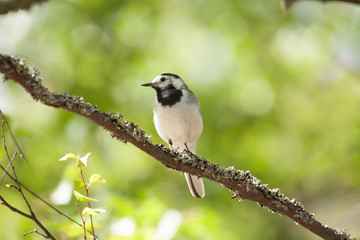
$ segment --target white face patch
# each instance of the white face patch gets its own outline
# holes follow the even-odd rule
[[[165,88],[170,85],[173,85],[175,89],[180,89],[187,85],[179,78],[177,78],[173,76],[164,75],[160,75],[156,77],[155,77],[153,81],[151,82],[154,84],[159,88],[161,89]]]
[[[184,82],[179,78],[174,78],[172,82],[172,83],[176,89],[180,89],[184,87],[185,86],[186,86]]]
[[[155,77],[155,79],[151,82],[154,84],[159,88],[161,88],[161,89],[166,87],[167,86],[171,84],[171,79],[169,77],[158,75],[160,76]]]

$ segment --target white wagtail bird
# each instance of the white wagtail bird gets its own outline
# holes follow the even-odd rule
[[[151,83],[142,84],[141,86],[150,86],[156,91],[157,95],[153,107],[155,127],[160,137],[170,145],[170,147],[174,146],[182,150],[186,149],[195,154],[197,141],[202,132],[203,126],[203,122],[200,110],[200,105],[198,100],[194,94],[187,86],[181,78],[177,75],[169,73],[163,73],[155,78]],[[185,173],[186,180],[188,184],[192,196],[196,198],[203,198],[205,195],[204,185],[202,179],[192,175]]]

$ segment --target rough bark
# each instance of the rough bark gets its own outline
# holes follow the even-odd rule
[[[339,2],[355,4],[360,4],[360,0],[313,0],[315,1],[324,2],[322,3],[333,2]],[[292,7],[294,3],[296,3],[304,0],[281,0],[281,1],[283,8],[288,9]]]
[[[299,201],[287,197],[282,194],[279,189],[270,189],[267,184],[263,184],[248,171],[237,170],[232,167],[227,168],[223,168],[216,164],[211,163],[208,159],[194,155],[186,151],[180,152],[176,150],[171,150],[162,145],[154,145],[151,141],[149,136],[134,123],[124,120],[121,114],[107,113],[100,112],[96,106],[84,102],[82,98],[70,95],[66,93],[62,94],[58,94],[50,91],[42,85],[41,79],[37,70],[25,66],[24,60],[14,56],[0,55],[0,71],[5,75],[5,80],[10,79],[19,84],[33,97],[33,99],[51,107],[60,108],[79,115],[86,118],[95,124],[102,127],[111,133],[111,136],[116,138],[123,142],[129,142],[135,146],[140,150],[145,152],[169,168],[182,172],[186,172],[221,184],[233,192],[233,198],[238,198],[250,200],[256,202],[261,206],[271,211],[290,218],[300,225],[321,237],[324,239],[356,239],[343,231],[331,228],[315,219],[313,214],[309,213]]]
[[[0,14],[6,14],[10,12],[15,12],[19,10],[27,10],[34,4],[40,3],[45,1],[47,0],[12,0],[8,1],[0,1]]]

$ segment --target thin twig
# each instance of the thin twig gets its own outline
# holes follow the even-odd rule
[[[30,211],[31,216],[35,217],[34,213],[21,188],[21,186],[18,182],[18,180],[15,169],[14,165],[13,165],[6,146],[6,143],[4,135],[4,130],[3,126],[5,121],[3,119],[2,124],[2,136],[3,146],[8,159],[10,165],[15,179],[16,179],[15,183],[18,185],[17,189],[18,191],[22,196],[27,206],[29,211]]]
[[[17,153],[16,151],[13,155],[13,156],[8,164],[6,169],[3,174],[0,180],[0,185],[1,185],[5,176],[8,171],[9,168],[17,154]]]
[[[4,131],[5,118],[4,120],[2,113],[1,115],[1,120],[2,138],[3,148],[4,148],[6,155],[9,161],[9,165],[11,166],[14,177],[16,179],[16,183],[18,186],[18,190],[22,196],[30,212],[31,216],[34,216],[34,214],[31,207],[23,193],[21,187],[19,183],[18,185],[18,178],[17,178],[14,166],[12,163],[12,158],[10,158],[9,153],[7,149],[7,148]]]
[[[5,175],[5,173],[9,177],[16,183],[18,184],[26,190],[35,197],[54,210],[59,214],[65,217],[69,220],[81,227],[83,226],[75,220],[65,214],[53,206],[45,200],[38,195],[33,192],[23,184],[17,179],[12,176],[8,173],[8,169],[10,166],[16,154],[14,154],[14,155],[10,161],[6,169],[0,164],[0,167],[4,172],[1,179],[0,184],[1,184]],[[5,123],[7,127],[10,131],[10,127],[9,125],[6,121],[5,117],[1,111],[0,109],[1,122],[2,132],[2,138],[3,146],[7,154],[7,147],[5,143],[4,126]],[[20,147],[18,145],[18,150],[21,151]],[[11,138],[15,141],[15,136]]]
[[[30,213],[31,219],[43,230],[46,235],[46,238],[54,239],[55,240],[54,236],[50,233],[47,229],[38,219],[32,209],[32,208],[23,192],[16,173],[15,168],[12,162],[13,160],[14,156],[16,156],[16,152],[13,157],[13,158],[10,158],[9,153],[7,149],[4,131],[4,125],[5,121],[3,117],[3,115],[1,115],[1,119],[2,119],[1,123],[2,137],[3,146],[8,160],[14,176],[13,178],[17,181],[14,182],[17,184],[17,188],[16,188],[21,195],[26,204],[28,209]],[[8,175],[8,172],[6,171],[4,171],[4,173],[6,172]]]
[[[86,222],[83,217],[82,213],[79,207],[79,205],[80,204],[76,203],[76,206],[79,212],[79,214],[81,218],[83,224],[82,227],[83,225],[84,235],[84,239],[86,240],[86,224],[85,226]]]
[[[82,224],[73,219],[62,212],[56,208],[48,202],[38,195],[32,191],[22,183],[21,182],[17,180],[13,177],[7,172],[6,171],[4,167],[0,164],[0,169],[2,169],[7,176],[15,182],[16,182],[22,186],[22,188],[23,188],[36,198],[43,202],[46,205],[55,211],[59,214],[66,218],[80,227],[82,227]],[[88,229],[87,231],[90,233],[91,233]],[[14,186],[12,186],[16,188],[18,187]]]
[[[11,164],[11,159],[7,150],[6,142],[5,139],[4,126],[5,122],[3,118],[1,118],[1,122],[2,138],[3,148],[4,148],[6,155],[9,160],[10,163],[9,163],[11,166],[10,162]]]
[[[20,153],[20,157],[26,161],[28,163],[29,163],[27,159],[23,153],[13,133],[10,126],[6,120],[6,119],[1,110],[0,109],[0,114],[2,121],[4,121],[11,136],[17,148],[19,153]]]
[[[88,187],[84,179],[83,172],[81,167],[78,167],[80,172],[81,177],[85,188],[87,198],[88,196],[89,198]],[[93,239],[95,240],[96,238],[96,236],[94,231],[93,220],[91,213],[90,215],[90,219],[92,231]],[[89,200],[88,203],[88,207],[91,208],[91,204]]]
[[[22,183],[14,178],[7,172],[5,173],[15,182],[19,183],[22,187],[36,198],[38,199],[55,211],[59,214],[63,216],[74,223],[81,227],[82,227],[82,224],[79,223],[75,220],[65,214],[53,206],[41,197],[32,191]],[[5,168],[0,164],[0,168],[5,172]]]
[[[32,219],[32,216],[12,206],[0,195],[1,204],[7,207],[12,211],[17,213],[27,218]]]
[[[43,231],[47,234],[45,235],[37,231],[36,232],[42,236],[46,238],[49,238],[53,240],[57,240],[46,230],[46,227],[45,230],[44,230],[41,223],[34,215],[30,215],[16,208],[11,205],[0,195],[1,204],[5,206],[10,209],[10,210],[23,216],[29,219],[30,219],[36,223],[39,227],[43,229]],[[24,236],[26,235],[24,232]],[[32,230],[31,232],[33,232]]]
[[[45,238],[49,238],[47,236],[37,231],[37,229],[34,229],[34,230],[27,232],[23,233],[23,236],[25,236],[29,234],[34,233],[38,234]]]
[[[34,213],[28,201],[23,192],[20,184],[18,183],[18,179],[16,173],[14,165],[12,163],[10,158],[8,156],[9,163],[12,169],[13,174],[15,179],[16,179],[15,183],[17,184],[17,188],[18,192],[22,195],[22,197],[24,200],[26,204],[31,215],[32,216],[35,218],[36,218]],[[7,149],[5,149],[6,154],[8,155]],[[5,144],[5,139],[4,141],[4,146]]]

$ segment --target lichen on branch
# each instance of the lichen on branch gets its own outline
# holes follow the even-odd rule
[[[140,129],[138,125],[132,122],[125,120],[121,114],[107,113],[100,112],[97,107],[89,103],[85,103],[83,98],[70,95],[66,93],[62,94],[53,93],[42,85],[42,80],[39,76],[39,71],[25,66],[24,60],[14,56],[0,55],[0,71],[5,75],[5,79],[11,79],[22,86],[34,99],[39,101],[46,105],[57,108],[61,108],[77,114],[86,118],[92,122],[110,132],[112,136],[124,142],[128,142],[150,155],[169,168],[182,172],[186,172],[221,184],[230,190],[235,198],[245,199],[257,202],[260,206],[290,218],[307,229],[316,234],[324,239],[356,239],[344,231],[331,228],[315,219],[313,214],[309,213],[299,201],[289,198],[282,194],[278,188],[274,189],[269,188],[267,184],[263,184],[248,171],[237,170],[233,167],[223,168],[216,164],[211,163],[208,159],[193,154],[187,151],[181,152],[177,149],[170,150],[163,145],[154,145],[144,131]]]

